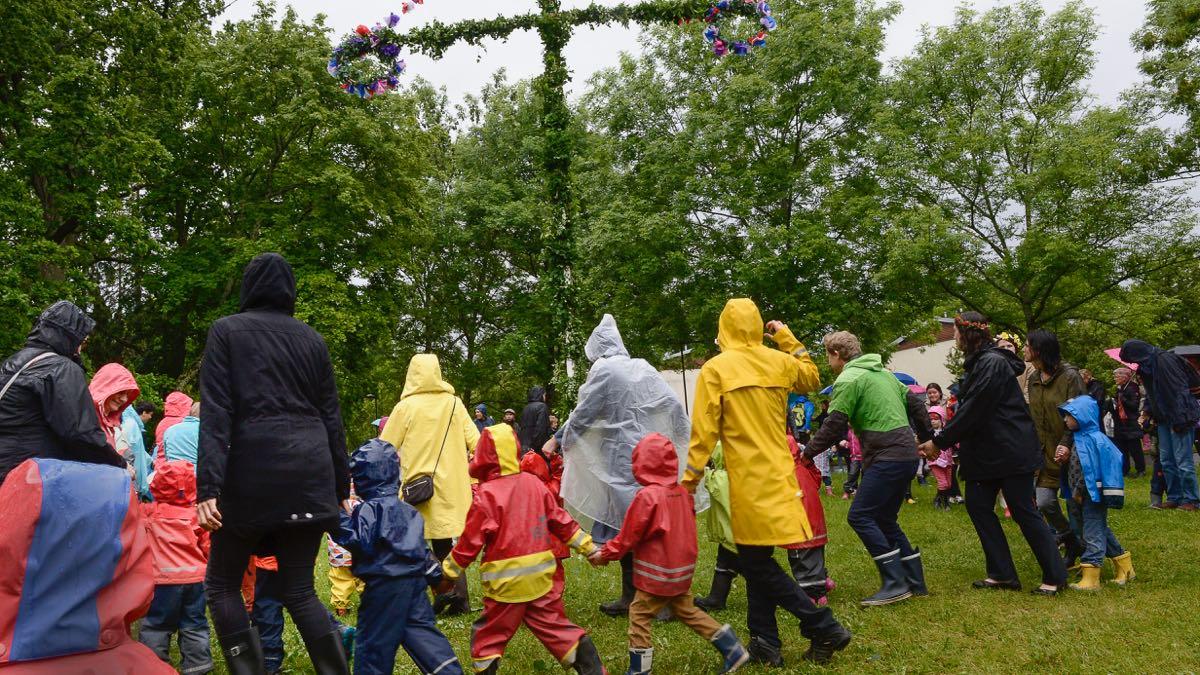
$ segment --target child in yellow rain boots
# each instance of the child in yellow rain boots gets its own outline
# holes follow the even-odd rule
[[[1100,589],[1100,575],[1104,557],[1112,557],[1116,571],[1115,583],[1122,585],[1135,577],[1129,552],[1124,550],[1107,524],[1107,509],[1123,507],[1124,495],[1121,453],[1100,429],[1099,406],[1091,396],[1081,395],[1068,401],[1059,407],[1066,426],[1074,435],[1074,451],[1060,445],[1056,457],[1059,462],[1068,461],[1066,486],[1081,518],[1083,534],[1084,552],[1081,558],[1081,581],[1070,585],[1075,590],[1093,591]]]

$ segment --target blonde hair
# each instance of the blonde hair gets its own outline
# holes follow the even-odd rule
[[[862,355],[862,348],[859,339],[852,333],[845,331],[838,331],[825,336],[823,343],[827,353],[836,353],[843,361],[849,361]]]

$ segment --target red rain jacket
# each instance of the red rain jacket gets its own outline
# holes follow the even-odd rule
[[[154,560],[154,584],[159,585],[193,584],[203,581],[208,558],[209,536],[199,525],[195,510],[196,488],[195,467],[187,461],[177,460],[162,463],[156,470],[149,487],[155,502],[143,504],[142,508],[151,536],[151,544]]]
[[[155,459],[159,459],[159,452],[162,447],[164,435],[169,428],[182,421],[184,417],[188,416],[194,401],[184,393],[176,391],[170,393],[166,398],[164,404],[164,417],[155,428]]]
[[[802,495],[802,502],[810,523],[813,535],[808,541],[783,547],[789,549],[804,549],[822,547],[828,543],[827,529],[823,507],[820,496],[822,478],[819,469],[811,462],[802,462],[800,449],[794,438],[788,433],[788,442],[795,464],[795,473]]]
[[[140,394],[140,390],[133,376],[123,365],[109,362],[98,370],[89,385],[89,389],[102,428],[111,447],[116,448],[115,433],[121,426],[121,419],[124,409],[135,402]],[[111,397],[122,392],[129,392],[129,398],[125,405],[112,414],[105,414],[105,404]]]
[[[444,577],[453,580],[482,552],[481,579],[485,597],[503,603],[520,603],[532,601],[550,592],[558,565],[555,554],[555,542],[563,542],[585,554],[594,549],[591,539],[557,502],[555,497],[536,476],[521,472],[519,462],[519,441],[511,427],[502,423],[484,429],[469,467],[470,475],[481,483],[473,500],[462,536],[443,564]]]
[[[634,558],[633,587],[661,598],[689,594],[697,558],[697,534],[693,498],[679,482],[678,454],[672,442],[662,434],[652,433],[641,440],[633,451],[632,459],[634,478],[644,487],[638,492],[628,510],[620,533],[602,548],[601,555],[606,560],[618,560],[632,549]]]

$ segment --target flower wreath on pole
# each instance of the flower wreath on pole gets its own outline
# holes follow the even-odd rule
[[[709,24],[704,31],[705,38],[711,43],[715,56],[722,57],[729,53],[741,56],[748,55],[752,47],[765,47],[768,32],[776,29],[778,25],[772,14],[769,4],[764,0],[742,0],[747,5],[754,5],[759,18],[761,29],[749,39],[732,41],[721,35],[720,25],[724,15],[730,8],[732,0],[718,0],[710,8],[703,19]]]
[[[398,87],[399,77],[406,69],[406,61],[399,59],[400,47],[400,34],[394,30],[401,17],[392,12],[384,23],[378,23],[372,28],[362,25],[357,26],[354,32],[345,36],[340,44],[334,49],[326,70],[341,82],[341,88],[348,93],[364,98],[384,94]],[[407,14],[416,5],[423,4],[425,0],[405,0],[401,5],[401,14]]]

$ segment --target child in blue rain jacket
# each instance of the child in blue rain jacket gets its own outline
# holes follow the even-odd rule
[[[426,545],[423,519],[415,509],[398,498],[400,469],[397,453],[393,446],[379,439],[372,439],[355,451],[349,467],[358,495],[363,501],[355,506],[351,515],[342,513],[339,531],[333,539],[351,552],[353,574],[365,582],[358,617],[354,671],[356,675],[393,673],[396,651],[403,646],[421,672],[442,675],[462,675],[461,667],[447,639],[437,628],[427,589],[442,582],[441,566]]]
[[[1095,400],[1086,394],[1071,399],[1059,407],[1067,428],[1073,432],[1074,449],[1070,454],[1064,485],[1069,497],[1081,506],[1084,550],[1081,560],[1082,580],[1070,586],[1077,590],[1097,590],[1100,586],[1100,572],[1105,557],[1111,558],[1116,572],[1114,581],[1121,586],[1135,577],[1130,553],[1122,548],[1107,523],[1107,509],[1122,508],[1124,501],[1124,483],[1121,452],[1101,430],[1099,406]],[[1057,459],[1061,462],[1067,458],[1066,447],[1060,447]]]

